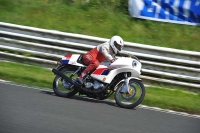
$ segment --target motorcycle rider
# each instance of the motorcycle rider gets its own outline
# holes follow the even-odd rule
[[[83,80],[87,72],[91,73],[94,72],[101,62],[102,62],[107,59],[108,60],[112,63],[116,60],[115,57],[116,54],[123,49],[124,43],[123,39],[119,36],[113,36],[109,41],[99,45],[96,47],[92,49],[83,55],[83,59],[82,60],[87,66],[85,70],[83,72],[78,78],[77,80],[81,85],[83,82]]]

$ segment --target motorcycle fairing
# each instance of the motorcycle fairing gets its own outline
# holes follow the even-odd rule
[[[68,64],[70,59],[72,56],[72,54],[68,54],[65,56],[61,58],[63,59],[61,59],[63,63]]]
[[[91,74],[100,75],[108,75],[109,71],[109,69],[107,68],[103,68],[99,67]]]
[[[107,74],[109,75],[101,75],[91,74],[91,77],[102,82],[107,83],[111,83],[111,82],[115,76],[119,74],[119,73],[130,72],[131,72],[131,76],[138,77],[139,77],[140,73],[134,69],[129,67],[130,68],[120,68],[112,70],[109,70],[111,71]]]
[[[80,66],[84,67],[84,65],[77,62],[78,57],[79,59],[80,54],[68,54],[61,59],[64,64],[69,64],[73,65]]]

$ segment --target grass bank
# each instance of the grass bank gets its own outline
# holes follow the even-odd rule
[[[165,109],[170,109],[178,111],[187,112],[193,114],[200,114],[200,93],[195,94],[195,95],[191,93],[187,93],[180,90],[171,90],[163,88],[155,87],[146,87],[146,95],[144,101],[141,103],[144,105],[159,107]],[[8,80],[11,81],[32,86],[36,86],[42,88],[47,88],[52,89],[52,82],[54,78],[54,75],[50,70],[35,66],[29,65],[25,65],[17,63],[7,62],[1,62],[0,60],[0,79]]]
[[[69,2],[73,0],[5,0],[0,0],[0,21],[17,24],[36,27],[74,33],[84,34],[88,35],[101,37],[105,38],[109,38],[114,35],[118,35],[122,36],[125,41],[145,44],[165,47],[169,47],[179,49],[196,51],[200,51],[200,27],[186,25],[182,25],[169,23],[158,22],[147,20],[143,20],[130,17],[127,10],[128,8],[128,0],[109,0],[105,1],[101,0],[93,0],[88,3],[84,2],[86,0],[77,0],[73,3]]]

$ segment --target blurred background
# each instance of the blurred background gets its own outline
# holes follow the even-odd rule
[[[5,22],[29,26],[47,29],[63,31],[64,32],[76,33],[94,36],[106,38],[109,38],[114,35],[120,35],[126,41],[145,44],[187,50],[196,51],[200,51],[200,27],[196,26],[168,23],[148,20],[130,17],[128,9],[128,0],[0,0],[0,21]]]

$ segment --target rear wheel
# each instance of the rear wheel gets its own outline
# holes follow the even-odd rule
[[[73,96],[79,91],[75,89],[74,90],[73,85],[66,81],[64,79],[57,75],[54,79],[53,84],[53,89],[55,94],[62,97],[66,97],[68,98]],[[75,72],[74,71],[67,68],[65,68],[59,71],[69,77],[69,76],[73,75],[71,74]],[[75,80],[77,77],[77,75],[75,75],[71,78]]]
[[[143,100],[145,96],[145,88],[142,82],[142,81],[134,79],[130,79],[128,85],[128,87],[129,93],[123,93],[121,92],[124,87],[126,86],[124,81],[120,83],[117,87],[115,94],[115,100],[117,104],[121,107],[126,108],[133,108],[139,105]]]

